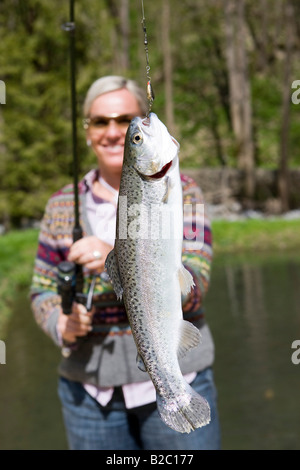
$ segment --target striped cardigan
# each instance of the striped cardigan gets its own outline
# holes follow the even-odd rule
[[[59,370],[60,374],[70,379],[103,386],[119,385],[146,380],[145,375],[139,371],[135,363],[136,350],[123,303],[117,299],[110,281],[103,275],[97,275],[93,301],[95,312],[93,319],[93,330],[84,338],[78,339],[78,346],[69,358],[63,358]],[[49,200],[42,220],[31,288],[31,297],[33,313],[38,324],[53,340],[57,345],[61,346],[56,327],[61,301],[57,291],[57,264],[66,259],[69,251],[67,244],[71,238],[74,222],[74,197],[72,185],[67,185],[52,196]],[[183,256],[183,263],[193,276],[195,285],[190,294],[183,298],[183,311],[185,319],[191,321],[205,333],[207,326],[203,329],[204,317],[202,302],[209,285],[210,271],[212,256],[210,223],[203,210],[204,206],[201,190],[189,176],[181,175],[184,203],[186,208],[193,208],[193,219],[189,216],[188,211],[184,211]],[[79,184],[80,217],[84,236],[93,235],[84,209],[86,193],[89,189],[85,177]],[[208,330],[206,335],[208,344],[200,344],[207,352],[201,352],[202,359],[208,356],[208,364],[192,358],[190,353],[187,369],[197,370],[211,364],[213,357],[213,344]],[[84,293],[87,293],[92,277],[90,273],[84,270]]]

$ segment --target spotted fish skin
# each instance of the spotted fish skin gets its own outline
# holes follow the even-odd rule
[[[147,119],[133,118],[127,133],[119,196],[115,247],[108,256],[105,264],[118,298],[123,299],[137,349],[137,366],[149,374],[157,393],[157,404],[159,413],[163,421],[171,428],[183,434],[210,423],[210,408],[206,400],[194,391],[182,376],[178,360],[191,348],[196,346],[200,340],[200,331],[189,322],[183,320],[181,300],[181,293],[187,294],[193,286],[193,278],[182,264],[183,207],[178,155],[179,145],[170,135],[164,125],[153,112]]]

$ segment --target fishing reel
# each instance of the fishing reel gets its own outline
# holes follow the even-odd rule
[[[61,295],[61,302],[63,313],[67,315],[71,314],[72,310],[72,305],[74,301],[82,304],[86,306],[87,311],[90,311],[92,307],[92,301],[95,283],[95,276],[89,289],[88,295],[81,292],[78,292],[76,282],[76,269],[77,265],[75,263],[68,261],[63,261],[58,264],[58,294]]]
[[[65,315],[70,315],[72,312],[72,305],[74,301],[82,304],[86,306],[87,311],[91,311],[93,295],[95,285],[96,277],[94,276],[87,295],[77,291],[78,288],[76,280],[76,272],[78,267],[81,268],[81,267],[72,262],[64,261],[58,264],[58,276],[57,280],[58,286],[57,290],[59,295],[61,296],[61,302],[62,310]],[[64,345],[62,348],[62,355],[67,358],[69,357],[73,349],[78,347],[77,343],[76,343],[72,345]]]

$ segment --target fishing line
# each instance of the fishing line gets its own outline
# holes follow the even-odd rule
[[[155,96],[153,90],[151,82],[150,69],[149,58],[148,39],[147,35],[146,22],[144,10],[144,4],[143,0],[141,0],[142,12],[142,26],[144,34],[144,43],[146,59],[146,66],[147,88],[147,98],[149,102],[149,106],[148,115],[149,116]]]

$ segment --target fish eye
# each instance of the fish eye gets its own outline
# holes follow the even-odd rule
[[[142,135],[139,131],[138,133],[134,134],[132,138],[132,142],[135,144],[138,144],[142,142],[143,138],[142,139]]]

